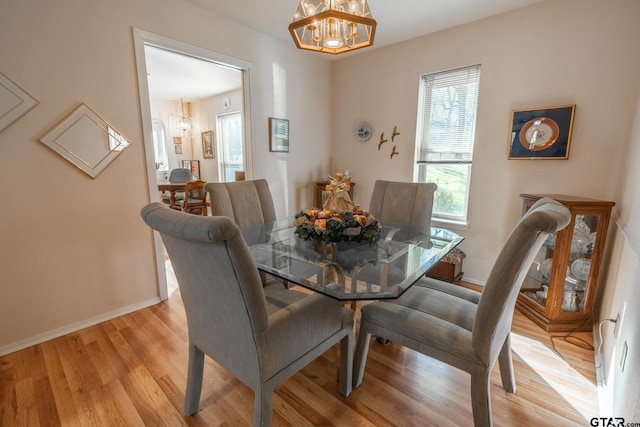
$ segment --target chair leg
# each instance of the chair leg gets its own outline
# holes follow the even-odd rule
[[[508,392],[515,393],[516,389],[516,384],[513,366],[511,347],[511,338],[509,333],[506,338],[498,358],[503,387]]]
[[[359,333],[354,357],[353,380],[353,386],[358,387],[362,382],[370,342],[371,334],[364,329],[361,322],[361,327]]]
[[[273,389],[265,389],[264,385],[261,385],[255,392],[253,422],[253,427],[270,427],[272,422],[273,400]]]
[[[344,396],[349,396],[352,390],[353,372],[353,352],[354,348],[353,330],[340,341],[340,355],[339,378],[339,393]]]
[[[474,427],[491,427],[492,425],[491,405],[490,394],[490,371],[486,369],[481,371],[471,373],[471,392],[472,408],[474,423]]]
[[[189,416],[198,412],[199,407],[199,403],[202,387],[204,360],[204,353],[194,345],[190,343],[189,346],[189,356],[187,382],[185,396],[184,411],[185,415]]]

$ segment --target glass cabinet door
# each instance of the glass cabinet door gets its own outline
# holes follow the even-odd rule
[[[548,331],[565,331],[577,328],[589,329],[589,324],[595,300],[600,266],[611,210],[615,203],[562,195],[520,195],[524,200],[523,213],[527,211],[535,201],[542,197],[552,197],[569,208],[572,218],[570,225],[566,228],[548,236],[531,265],[521,287],[517,307],[533,320]]]

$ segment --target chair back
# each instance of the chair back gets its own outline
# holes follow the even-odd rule
[[[194,181],[190,181],[185,184],[185,196],[182,205],[182,211],[185,212],[203,215],[207,216],[207,193],[205,190],[205,186],[206,182],[201,180]]]
[[[437,189],[437,185],[432,183],[397,182],[378,180],[375,182],[369,206],[369,212],[384,224],[389,223],[420,226],[427,230],[430,226],[433,206],[434,193]]]
[[[510,330],[516,301],[520,288],[532,262],[548,235],[566,227],[569,223],[571,218],[569,210],[561,204],[549,198],[544,198],[537,201],[520,220],[507,239],[496,259],[480,298],[473,327],[472,344],[477,355],[483,362],[489,364],[496,360]]]
[[[190,181],[194,179],[190,169],[186,168],[177,168],[170,171],[168,182],[174,182],[178,183]]]
[[[153,229],[159,232],[172,263],[177,279],[186,314],[190,342],[233,372],[241,372],[251,366],[258,366],[258,353],[255,335],[267,329],[267,312],[265,296],[259,274],[248,247],[236,224],[230,218],[189,215],[170,209],[161,203],[155,202],[144,207],[141,212],[142,219]]]
[[[215,216],[226,216],[230,218],[243,228],[255,225],[259,225],[276,220],[275,208],[267,181],[263,179],[255,180],[220,183],[207,183],[205,189],[209,193],[211,205],[211,213]]]

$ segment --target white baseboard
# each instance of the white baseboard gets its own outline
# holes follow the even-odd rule
[[[463,276],[461,280],[469,283],[479,285],[484,286],[486,285],[486,281],[475,279],[465,276]]]
[[[109,312],[83,320],[83,321],[65,326],[49,331],[0,347],[0,357],[62,336],[112,319],[159,303],[161,301],[159,297],[154,298],[144,301]]]

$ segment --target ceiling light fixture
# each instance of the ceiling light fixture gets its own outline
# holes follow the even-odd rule
[[[179,130],[184,132],[190,130],[191,128],[191,123],[190,119],[186,116],[185,117],[184,107],[184,103],[182,99],[181,100],[181,104],[182,114],[180,118],[178,118],[176,125]]]
[[[295,13],[293,22],[288,27],[297,47],[303,49],[336,55],[342,53],[366,47],[373,45],[375,31],[377,23],[373,18],[367,0],[301,0]]]

